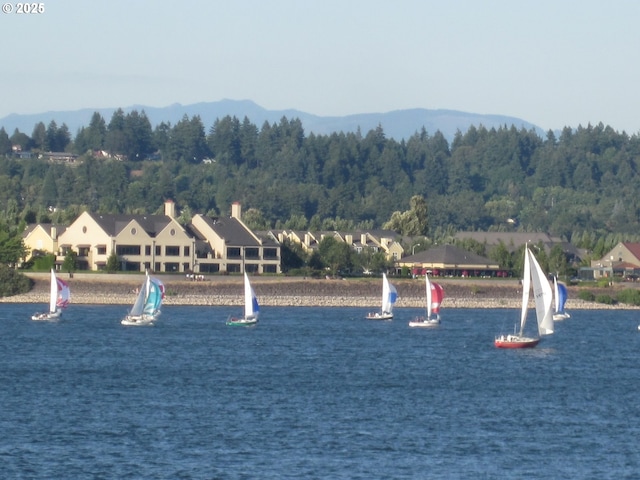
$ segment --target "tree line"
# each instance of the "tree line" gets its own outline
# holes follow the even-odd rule
[[[185,219],[193,212],[225,216],[234,200],[243,203],[246,222],[256,229],[279,228],[322,230],[389,227],[402,234],[415,231],[412,222],[431,239],[443,241],[462,230],[507,231],[547,231],[581,247],[593,250],[622,238],[634,240],[640,235],[640,200],[636,194],[640,144],[638,136],[619,132],[601,124],[564,128],[559,134],[549,131],[543,139],[535,131],[509,126],[488,129],[480,125],[456,134],[450,143],[439,131],[430,134],[423,128],[404,141],[387,137],[381,126],[366,132],[337,132],[326,135],[306,134],[299,118],[260,125],[229,116],[217,120],[206,130],[199,116],[185,116],[174,125],[163,122],[153,128],[144,112],[116,110],[108,123],[97,111],[72,139],[66,125],[38,123],[30,136],[16,130],[11,136],[0,128],[0,203],[5,206],[2,219],[8,223],[52,220],[69,223],[84,209],[107,213],[156,213],[166,198],[175,200]],[[70,151],[81,155],[75,165],[49,163],[37,158],[17,159],[10,153],[16,144],[24,151]],[[403,216],[413,196],[426,200],[421,218]],[[105,159],[97,152],[108,152],[113,158]]]

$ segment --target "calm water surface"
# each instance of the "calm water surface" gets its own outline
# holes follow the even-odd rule
[[[167,307],[155,327],[122,327],[119,322],[127,306],[70,306],[60,323],[34,323],[29,317],[40,305],[0,305],[0,470],[4,479],[56,478],[245,479],[253,478],[328,479],[446,479],[537,478],[606,479],[640,478],[640,393],[638,312],[628,311],[572,311],[573,318],[557,323],[557,333],[532,350],[510,351],[493,348],[493,335],[512,329],[519,313],[514,310],[444,310],[440,329],[410,329],[407,324],[419,309],[399,309],[393,322],[364,321],[367,308],[262,308],[261,322],[256,328],[226,327],[227,315],[239,312],[237,307]]]

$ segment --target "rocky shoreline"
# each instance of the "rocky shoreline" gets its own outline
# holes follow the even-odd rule
[[[364,307],[375,309],[380,307],[381,280],[375,278],[342,280],[338,279],[309,279],[294,277],[257,277],[252,277],[252,285],[263,306],[291,306]],[[157,275],[166,285],[165,305],[199,305],[203,306],[226,305],[231,306],[242,305],[242,278],[238,276],[211,276],[202,281],[192,281],[183,276],[169,275]],[[520,286],[518,280],[439,279],[445,291],[444,308],[520,308]],[[61,275],[71,287],[72,304],[130,305],[134,302],[137,289],[142,281],[142,276],[133,274],[76,274],[71,278]],[[409,307],[424,308],[424,282],[418,279],[408,279],[392,278],[398,292],[397,308]],[[34,286],[29,293],[0,299],[0,303],[48,303],[48,273],[29,273],[28,276],[34,280]],[[578,288],[570,287],[567,309],[639,309],[629,305],[608,305],[578,300]],[[601,289],[612,296],[615,292],[611,289]],[[599,288],[594,294],[601,293]]]

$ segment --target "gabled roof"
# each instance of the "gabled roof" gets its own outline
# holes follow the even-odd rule
[[[142,215],[120,214],[101,214],[89,213],[92,219],[109,235],[115,237],[128,225],[135,220],[146,232],[149,236],[154,237],[164,229],[172,221],[171,217],[164,215]]]
[[[638,259],[640,263],[640,243],[630,242],[622,242],[623,246],[637,259]]]
[[[426,250],[403,258],[400,263],[410,263],[437,264],[449,266],[469,266],[476,265],[479,267],[494,266],[498,267],[498,263],[493,260],[462,249],[452,245],[443,245]]]
[[[246,229],[242,223],[233,217],[214,219],[206,216],[202,216],[203,219],[212,230],[221,238],[225,240],[227,246],[259,246],[260,242],[256,238],[250,231]]]
[[[23,232],[23,238],[25,238],[33,232],[37,227],[41,227],[46,233],[50,235],[52,228],[56,228],[57,234],[59,235],[67,229],[66,225],[46,223],[38,223],[34,224],[28,224]]]

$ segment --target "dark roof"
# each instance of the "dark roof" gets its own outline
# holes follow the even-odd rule
[[[202,216],[202,217],[217,235],[225,240],[227,246],[259,246],[260,242],[252,235],[250,231],[246,229],[242,223],[235,218],[231,217],[214,219],[210,217]]]
[[[130,222],[134,220],[152,237],[156,236],[160,232],[172,221],[171,217],[164,215],[142,215],[120,214],[101,214],[89,213],[90,216],[99,224],[101,228],[111,236],[117,236]]]
[[[628,242],[623,242],[624,247],[628,249],[631,254],[636,258],[640,260],[640,243]]]
[[[36,224],[28,224],[23,233],[23,238],[24,238],[34,231],[38,226],[42,227],[50,236],[51,234],[51,227],[55,227],[58,235],[64,232],[68,227],[65,225],[46,223],[38,223]]]
[[[458,265],[476,265],[484,267],[491,265],[497,265],[497,262],[493,260],[462,249],[452,245],[445,245],[436,247],[405,257],[400,261],[403,263],[413,263],[440,264],[453,266]]]

